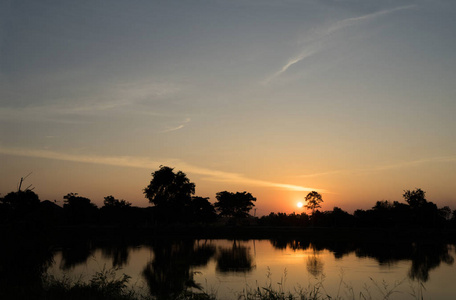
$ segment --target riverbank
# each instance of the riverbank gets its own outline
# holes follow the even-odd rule
[[[408,228],[348,228],[326,227],[289,227],[255,226],[209,226],[187,225],[174,225],[170,226],[148,227],[90,226],[63,226],[47,228],[26,228],[15,226],[0,226],[0,235],[4,237],[25,235],[38,233],[43,234],[48,238],[57,239],[81,239],[92,238],[96,239],[127,238],[133,239],[138,238],[180,238],[203,239],[275,239],[279,238],[314,239],[321,241],[361,241],[370,242],[393,241],[410,241],[419,240],[425,242],[456,242],[456,229]]]
[[[218,226],[177,226],[141,228],[115,227],[64,227],[54,228],[52,231],[56,236],[61,237],[69,236],[73,238],[77,236],[108,238],[113,236],[155,238],[182,238],[205,239],[260,239],[283,238],[302,238],[337,241],[344,241],[348,240],[373,242],[378,241],[388,241],[395,240],[408,241],[412,240],[431,241],[456,241],[456,230],[452,229],[426,229],[412,228],[408,229],[402,228],[398,229],[386,228],[356,228],[292,227],[264,227],[260,226],[242,227]]]
[[[125,274],[121,275],[114,269],[103,269],[93,275],[90,281],[86,282],[77,281],[73,282],[63,278],[59,280],[49,276],[44,278],[42,289],[34,294],[35,299],[42,299],[51,300],[55,299],[116,300],[155,300],[159,299],[180,300],[194,299],[203,300],[216,300],[225,298],[212,291],[207,291],[200,287],[188,288],[175,294],[158,295],[154,296],[142,293],[129,288],[128,284],[131,278]],[[234,298],[246,300],[312,300],[349,299],[353,300],[358,299],[380,299],[384,300],[401,299],[425,299],[424,295],[425,289],[424,285],[419,283],[415,284],[408,283],[410,292],[406,294],[402,293],[399,289],[408,284],[403,281],[383,286],[372,280],[365,279],[371,282],[364,285],[370,288],[360,291],[355,291],[352,287],[341,281],[344,286],[335,294],[330,295],[325,288],[323,279],[310,284],[295,287],[291,290],[285,289],[281,282],[274,286],[269,280],[265,285],[252,287],[247,286],[240,290],[232,292]],[[15,294],[14,299],[29,299],[30,294]]]

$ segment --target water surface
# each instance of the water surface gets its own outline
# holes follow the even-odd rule
[[[236,299],[239,294],[246,290],[272,286],[276,290],[293,291],[322,285],[321,291],[334,297],[342,296],[359,299],[360,295],[371,296],[375,299],[382,298],[382,294],[394,291],[392,299],[415,299],[423,292],[425,299],[453,299],[456,295],[456,268],[454,264],[455,246],[441,243],[373,243],[359,244],[348,242],[326,243],[312,243],[308,241],[291,239],[253,240],[177,240],[159,239],[147,243],[129,244],[95,244],[90,242],[64,246],[54,254],[54,261],[47,273],[60,277],[65,276],[79,280],[89,280],[94,273],[104,268],[120,268],[118,275],[125,273],[132,277],[131,283],[137,290],[163,298],[180,293],[184,289],[198,286],[222,299]]]

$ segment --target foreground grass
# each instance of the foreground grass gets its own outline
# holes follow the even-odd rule
[[[404,288],[405,280],[390,284],[385,281],[379,283],[369,277],[370,284],[364,284],[362,291],[356,291],[348,284],[343,279],[343,274],[341,274],[338,290],[335,295],[327,292],[324,286],[325,276],[323,275],[314,283],[310,283],[305,287],[298,286],[294,288],[294,291],[284,290],[286,278],[286,270],[280,282],[278,282],[276,287],[273,287],[270,273],[268,269],[266,284],[262,287],[258,286],[254,288],[246,287],[242,292],[237,295],[237,300],[330,300],[373,300],[380,299],[384,300],[401,299],[424,299],[423,293],[425,289],[424,285],[420,282],[409,282],[409,292],[400,291],[400,287]]]
[[[355,292],[350,286],[345,286],[335,295],[331,295],[326,292],[322,283],[320,282],[314,285],[310,285],[306,288],[297,288],[294,292],[288,291],[283,291],[280,287],[276,289],[269,286],[267,287],[258,287],[255,289],[248,289],[238,295],[237,299],[248,300],[315,300],[362,300],[371,300],[380,299],[384,300],[397,299],[424,299],[422,287],[417,290],[412,286],[410,293],[405,293],[397,291],[398,284],[390,286],[383,281],[380,285],[371,279],[374,283],[374,287],[377,289],[374,294],[367,285],[363,291]]]
[[[116,274],[117,269],[112,269],[108,270],[104,267],[101,271],[95,273],[91,280],[87,283],[80,281],[72,282],[69,278],[57,279],[53,276],[49,276],[44,279],[44,292],[42,296],[43,299],[84,299],[88,300],[97,299],[130,300],[137,299],[137,298],[133,289],[129,289],[127,285],[131,277],[123,273],[119,278]]]
[[[52,300],[57,299],[112,300],[145,300],[166,299],[185,300],[183,299],[211,300],[224,299],[224,297],[220,297],[215,293],[207,293],[200,289],[185,290],[176,295],[155,296],[140,294],[127,285],[131,277],[124,274],[120,276],[116,275],[117,269],[112,269],[108,270],[104,268],[94,275],[89,282],[83,282],[79,281],[73,282],[68,278],[58,279],[48,275],[44,280],[43,292],[34,299],[41,299]],[[356,292],[341,279],[339,290],[336,295],[329,295],[326,291],[323,284],[324,276],[316,284],[309,284],[306,288],[298,287],[291,291],[285,291],[283,288],[283,282],[279,283],[277,287],[273,287],[267,274],[268,282],[265,286],[247,287],[241,291],[232,295],[231,299],[246,300],[336,300],[350,299],[354,300],[395,299],[423,299],[423,293],[424,287],[421,283],[416,286],[410,285],[410,292],[407,293],[399,292],[397,288],[405,283],[403,282],[397,282],[392,285],[390,285],[385,282],[378,283],[370,279],[372,285],[368,286],[366,284],[364,290]],[[19,298],[14,297],[14,299],[23,299]]]

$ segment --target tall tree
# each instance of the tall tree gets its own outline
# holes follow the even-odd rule
[[[105,197],[103,202],[104,206],[100,209],[100,221],[105,224],[120,225],[130,225],[137,224],[136,222],[140,220],[133,215],[133,210],[131,207],[131,203],[125,200],[120,200],[111,195]]]
[[[78,195],[78,193],[69,193],[63,197],[65,202],[63,206],[65,212],[66,212],[68,219],[71,223],[76,224],[91,223],[95,221],[97,216],[98,210],[96,205],[92,203],[90,199]]]
[[[0,198],[0,222],[26,218],[31,213],[35,212],[39,209],[40,203],[39,198],[37,194],[30,190],[19,190],[16,192],[11,192],[7,194],[4,198]]]
[[[116,208],[123,209],[129,207],[131,207],[131,203],[127,201],[122,199],[122,200],[117,199],[111,195],[104,197],[104,207],[111,208]]]
[[[204,197],[194,196],[192,198],[189,211],[191,212],[190,221],[194,221],[201,222],[205,223],[214,221],[217,217],[214,207],[208,200],[210,198]]]
[[[416,189],[412,191],[408,190],[405,190],[403,196],[406,201],[412,209],[416,209],[424,207],[426,205],[427,201],[425,198],[425,192],[419,188]]]
[[[185,209],[191,202],[191,198],[195,191],[195,184],[191,182],[187,177],[186,174],[181,171],[174,173],[174,169],[166,166],[160,166],[160,169],[152,173],[152,179],[149,184],[144,190],[145,197],[156,207],[159,218],[160,217],[168,219],[173,216],[177,219],[181,218],[185,213]]]
[[[312,210],[312,214],[314,214],[316,209],[321,207],[320,203],[324,202],[323,201],[322,197],[319,193],[315,191],[312,191],[306,195],[305,199],[306,203],[305,207]]]
[[[29,212],[37,209],[40,202],[39,198],[37,194],[30,190],[19,190],[16,192],[11,192],[7,194],[4,198],[0,198],[0,202],[10,207],[11,210],[16,212],[23,213]]]
[[[444,206],[444,207],[439,209],[439,213],[442,218],[446,221],[450,220],[452,211],[451,210],[449,206]]]
[[[240,193],[240,192],[233,193],[225,191],[223,191],[216,194],[217,201],[214,205],[219,212],[221,216],[229,216],[239,218],[247,217],[250,210],[255,206],[253,202],[257,200],[250,193],[244,192]]]

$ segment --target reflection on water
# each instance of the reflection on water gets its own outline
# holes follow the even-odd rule
[[[92,255],[93,250],[88,240],[76,243],[72,243],[68,245],[64,245],[61,251],[62,257],[60,264],[60,268],[63,270],[69,270],[80,264],[82,264],[86,262],[88,258]]]
[[[189,288],[199,288],[193,278],[193,272],[190,268],[208,264],[206,263],[215,255],[215,246],[208,244],[202,244],[196,243],[192,240],[178,241],[160,240],[152,245],[152,249],[154,256],[152,260],[147,263],[142,273],[149,288],[150,294],[162,299],[173,298],[180,294],[183,291]]]
[[[313,255],[307,257],[307,261],[306,265],[307,269],[308,272],[315,277],[318,277],[323,274],[323,270],[324,264],[322,260],[318,257],[318,253],[317,253],[314,251]]]
[[[102,248],[102,254],[104,258],[108,260],[112,260],[112,263],[113,267],[117,268],[121,268],[122,267],[128,263],[129,255],[129,251],[128,246],[124,244],[121,244],[117,246],[107,246]]]
[[[39,247],[18,243],[0,248],[0,289],[7,287],[39,286],[45,270],[55,275],[72,272],[81,267],[90,265],[96,262],[96,266],[121,267],[134,278],[133,282],[142,281],[150,294],[160,299],[167,299],[190,289],[200,288],[206,279],[210,284],[237,282],[237,290],[242,290],[247,280],[261,282],[269,266],[274,265],[287,270],[288,281],[293,283],[303,279],[303,269],[311,278],[334,274],[339,268],[355,271],[361,275],[351,280],[367,280],[371,276],[377,275],[386,280],[407,277],[411,280],[425,282],[428,290],[432,290],[432,284],[438,284],[438,281],[432,281],[433,273],[442,278],[449,277],[439,273],[443,266],[452,266],[454,262],[454,246],[443,243],[408,243],[404,242],[378,243],[369,243],[314,241],[303,239],[275,239],[258,241],[218,240],[196,240],[190,239],[178,240],[158,239],[140,243],[83,241],[58,245],[52,253],[50,246],[43,245]],[[85,272],[91,272],[92,268],[84,268]],[[243,278],[240,286],[236,278]],[[329,280],[328,285],[339,283]],[[451,274],[456,274],[453,266]]]
[[[250,253],[249,248],[241,245],[237,241],[233,241],[233,244],[231,248],[226,248],[220,247],[217,256],[217,262],[216,271],[224,273],[235,272],[243,273],[250,272],[254,268],[253,259]]]
[[[374,259],[381,265],[389,265],[394,264],[400,261],[411,260],[412,264],[407,276],[413,280],[418,280],[424,282],[428,281],[430,271],[438,267],[443,263],[450,265],[454,264],[454,259],[450,252],[450,245],[443,243],[364,243],[360,244],[350,243],[312,242],[305,240],[297,240],[272,240],[272,245],[278,249],[285,249],[288,247],[294,250],[306,250],[311,249],[314,254],[307,259],[307,269],[310,274],[317,276],[323,272],[323,262],[319,261],[317,252],[325,249],[331,251],[336,259],[342,259],[344,256],[354,252],[357,257],[366,257]]]
[[[374,258],[381,264],[393,264],[402,260],[411,260],[412,264],[408,273],[409,278],[413,280],[417,280],[425,282],[429,280],[429,272],[444,263],[448,265],[453,265],[454,259],[449,253],[450,247],[446,244],[433,243],[431,244],[409,243],[404,243],[402,244],[394,244],[386,245],[382,244],[372,245],[367,245],[356,250],[356,254],[359,258],[364,256]]]
[[[412,265],[410,270],[408,274],[411,279],[417,279],[426,282],[429,278],[429,272],[435,268],[439,267],[442,262],[451,266],[454,262],[454,257],[450,255],[447,245],[437,244],[433,244],[431,245],[422,245],[420,246],[414,245],[413,249],[412,258]]]

